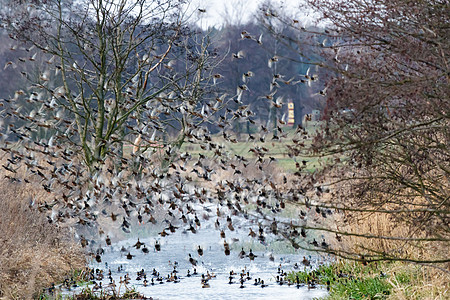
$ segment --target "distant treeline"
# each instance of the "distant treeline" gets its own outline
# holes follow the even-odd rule
[[[324,84],[325,70],[319,69],[316,64],[317,60],[311,48],[310,55],[304,45],[312,44],[305,41],[301,53],[295,44],[291,45],[281,42],[272,36],[266,26],[257,21],[243,25],[228,25],[218,29],[202,30],[193,26],[186,29],[194,33],[196,37],[208,35],[212,41],[210,52],[223,60],[214,72],[218,75],[210,90],[219,97],[225,94],[231,96],[236,94],[236,87],[245,84],[248,88],[247,92],[243,94],[241,103],[235,105],[248,105],[255,114],[253,117],[255,124],[237,122],[233,125],[233,130],[238,133],[243,132],[249,133],[257,129],[260,124],[272,129],[276,122],[284,113],[287,122],[288,116],[288,103],[294,103],[295,122],[293,126],[301,125],[304,115],[321,108],[314,95]],[[4,29],[0,29],[0,99],[14,99],[16,92],[22,90],[27,90],[29,83],[20,73],[26,71],[31,74],[38,68],[45,69],[45,61],[34,60],[30,62],[30,58],[37,50],[29,50],[30,45],[16,46],[18,42],[13,40]],[[287,26],[279,29],[283,35],[297,41],[302,41],[302,37]],[[300,80],[308,72],[316,75],[319,80],[304,82]],[[166,45],[163,38],[156,47],[162,49]],[[277,57],[276,63],[269,67],[269,62],[272,57]],[[282,109],[272,109],[275,101],[282,106]],[[220,129],[210,128],[213,132]],[[308,39],[305,33],[304,40]],[[7,104],[8,101],[1,101]]]

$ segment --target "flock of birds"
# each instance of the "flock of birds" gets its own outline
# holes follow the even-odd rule
[[[95,139],[94,126],[81,133],[77,116],[89,124],[89,114],[97,115],[100,109],[107,109],[107,122],[116,109],[125,111],[134,105],[139,81],[132,78],[121,103],[112,102],[109,107],[91,107],[85,111],[82,93],[68,92],[64,86],[54,87],[53,79],[60,75],[63,68],[80,75],[80,63],[69,66],[59,65],[54,55],[43,53],[46,69],[26,91],[18,90],[12,98],[0,100],[1,130],[2,168],[6,171],[5,178],[16,184],[39,185],[48,193],[47,199],[30,198],[30,207],[46,214],[48,222],[77,229],[84,234],[78,235],[82,247],[88,247],[93,258],[98,262],[102,261],[103,249],[84,236],[96,230],[107,246],[112,244],[109,225],[129,234],[133,226],[150,223],[161,228],[159,235],[163,238],[181,229],[195,234],[201,227],[203,220],[216,219],[214,224],[222,239],[224,255],[232,253],[226,233],[241,229],[236,220],[238,215],[254,223],[248,234],[264,245],[268,236],[288,240],[294,248],[309,248],[327,251],[330,244],[324,240],[318,242],[306,229],[332,214],[333,210],[312,201],[308,191],[319,197],[328,192],[305,174],[308,162],[304,160],[294,162],[298,170],[292,176],[275,174],[271,168],[277,159],[271,155],[270,144],[286,140],[290,136],[282,129],[286,124],[285,113],[273,126],[276,133],[272,134],[267,126],[259,124],[260,134],[248,134],[247,142],[251,145],[248,155],[234,154],[228,150],[227,144],[236,144],[239,140],[230,130],[233,122],[245,120],[257,126],[249,106],[242,101],[248,83],[254,75],[251,71],[245,72],[234,96],[230,97],[226,94],[201,102],[192,102],[189,95],[160,94],[143,105],[146,110],[141,116],[132,113],[126,126],[128,142],[138,150],[123,156],[120,142],[125,142],[116,134],[112,134],[109,140],[103,141],[107,155],[88,168],[79,153],[92,151],[97,145],[84,145],[79,142],[84,137]],[[167,123],[164,116],[183,116],[183,142],[188,145],[198,145],[202,152],[195,154],[189,151],[183,152],[176,143],[164,143],[160,133],[166,130]],[[275,97],[280,83],[288,84],[311,83],[319,79],[308,70],[301,78],[285,80],[283,74],[274,74],[269,93],[261,97],[278,110],[283,106],[283,97]],[[295,149],[302,148],[310,137],[305,128],[299,126],[289,139],[290,155],[296,161]],[[37,60],[34,47],[19,50],[30,56],[6,63],[5,68],[16,68],[19,64]],[[301,207],[298,218],[290,220],[275,217],[285,209],[288,202]],[[212,135],[205,125],[208,121],[223,130],[219,135]],[[257,38],[243,30],[241,37],[262,44],[262,34]],[[135,247],[146,254],[150,249],[138,240]],[[247,254],[243,248],[239,255],[253,260],[256,256],[251,250]],[[241,285],[251,277],[247,274],[236,275]],[[274,56],[267,62],[271,69],[281,58]],[[236,60],[245,58],[241,51],[231,55]],[[223,75],[213,73],[214,86]],[[201,281],[206,286],[209,279],[208,273]],[[161,277],[152,275],[150,285]],[[22,75],[31,81],[31,76],[23,70]],[[158,242],[154,245],[155,251],[160,251],[161,246]],[[256,279],[255,284],[264,287],[264,282]],[[196,260],[190,255],[189,261],[195,266]],[[139,277],[146,281],[146,273],[142,272]],[[202,250],[199,246],[197,255],[202,256]],[[235,277],[230,273],[230,284]],[[160,55],[160,64],[166,55]],[[125,257],[132,259],[130,251]],[[80,115],[75,109],[86,112]],[[221,178],[220,174],[230,174]]]
[[[93,292],[102,292],[110,290],[116,290],[120,287],[124,287],[131,286],[132,280],[134,285],[139,285],[146,287],[171,283],[175,284],[180,282],[186,278],[199,278],[201,287],[206,289],[211,287],[210,281],[215,279],[217,275],[207,270],[205,274],[200,274],[194,266],[192,270],[188,269],[186,275],[181,275],[177,268],[179,264],[175,261],[173,264],[173,270],[164,277],[154,267],[150,273],[143,269],[137,271],[134,280],[131,277],[130,272],[126,271],[123,265],[119,265],[114,273],[120,277],[116,280],[110,267],[107,271],[97,268],[87,268],[84,272],[84,279],[88,281]],[[239,285],[240,290],[249,286],[265,288],[272,284],[283,286],[294,286],[298,288],[306,286],[310,289],[314,289],[318,286],[313,276],[306,283],[302,283],[297,275],[295,281],[287,279],[288,275],[280,266],[277,270],[277,275],[267,281],[259,277],[257,278],[252,276],[249,271],[245,268],[238,272],[233,270],[229,271],[228,281],[227,285]],[[66,293],[78,290],[82,288],[72,276],[71,278],[67,278],[59,285],[52,284],[46,291],[53,296],[57,290]],[[299,269],[296,263],[293,269]]]
[[[204,263],[200,261],[204,254],[204,250],[201,245],[198,245],[196,250],[198,258],[189,253],[187,258],[189,267],[184,271],[184,275],[181,274],[180,265],[177,261],[168,261],[168,265],[164,268],[166,275],[154,268],[149,272],[142,268],[134,272],[130,272],[126,268],[136,268],[119,262],[102,262],[101,257],[96,256],[97,267],[87,268],[82,272],[84,280],[88,281],[90,289],[94,292],[102,292],[120,289],[120,287],[139,286],[148,287],[170,283],[178,283],[187,278],[198,278],[202,288],[211,288],[211,280],[216,279],[217,275],[215,272],[205,267]],[[293,285],[299,288],[306,285],[310,289],[316,288],[316,281],[313,276],[309,278],[307,282],[300,282],[298,276],[293,280],[288,278],[288,273],[284,271],[281,262],[277,269],[277,274],[265,280],[250,273],[246,266],[240,271],[230,270],[228,275],[222,274],[221,278],[226,277],[228,285],[239,285],[240,289],[251,286],[264,288],[270,285],[289,286]],[[65,293],[79,291],[81,287],[77,285],[77,281],[72,277],[67,279],[62,283],[57,286],[53,285],[47,289],[47,293],[54,294],[56,290]],[[304,256],[300,262],[296,262],[292,265],[288,259],[287,261],[289,266],[295,271],[303,268],[303,270],[313,270],[313,265],[311,255],[308,259]],[[238,256],[239,259],[248,258],[250,262],[254,261],[258,256],[253,253],[252,248],[246,253],[243,247]],[[139,239],[131,247],[141,251],[146,256],[149,252],[146,243]],[[136,255],[132,255],[129,249],[123,246],[119,251],[121,256],[131,261]],[[157,240],[155,240],[153,252],[157,253],[161,250],[161,246]],[[110,247],[107,249],[114,253],[114,248]],[[269,259],[274,261],[272,254]],[[100,268],[104,264],[105,269]],[[131,273],[136,273],[134,277]]]

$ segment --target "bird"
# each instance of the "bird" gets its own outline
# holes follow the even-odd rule
[[[256,41],[259,45],[262,45],[262,37],[263,35],[262,32]]]
[[[170,235],[166,232],[165,233],[165,229],[164,229],[159,233],[157,233],[163,237]]]
[[[213,85],[216,85],[217,84],[217,80],[223,78],[223,75],[222,75],[218,73],[217,73],[213,75]],[[225,94],[220,97],[219,97],[215,99],[219,102],[223,102],[224,98],[225,96],[226,98],[226,94]]]
[[[137,249],[141,249],[139,248],[145,244],[141,242],[140,243],[139,237],[137,241],[133,246],[134,247]]]
[[[248,72],[243,73],[242,78],[242,80],[245,84],[248,80],[248,79],[254,76],[254,73],[252,71],[248,71]]]
[[[203,250],[199,244],[197,251],[199,256],[202,256],[203,254]]]
[[[305,256],[303,256],[302,264],[305,266],[310,266],[310,261],[308,259],[307,260]]]
[[[192,257],[190,253],[189,254],[189,262],[194,266],[198,265],[197,264],[197,260]]]
[[[257,256],[254,254],[253,253],[251,248],[249,251],[249,254],[247,255],[252,262]]]
[[[4,69],[5,70],[9,67],[13,68],[14,70],[17,66],[14,62],[10,61],[8,61],[4,66],[3,70]]]
[[[278,56],[274,56],[270,58],[269,57],[268,63],[268,67],[271,68],[272,68],[273,64],[279,61],[279,60]]]
[[[244,58],[244,54],[243,50],[241,50],[236,53],[232,53],[232,57],[236,59],[240,59]]]
[[[155,246],[155,250],[159,252],[161,250],[161,246],[159,242],[157,241],[155,241],[154,248]]]
[[[238,256],[241,260],[242,259],[246,256],[246,251],[245,253],[243,246]]]

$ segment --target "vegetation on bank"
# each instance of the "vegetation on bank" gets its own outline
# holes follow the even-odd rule
[[[328,265],[321,265],[316,270],[308,269],[298,272],[292,272],[287,276],[292,283],[308,284],[309,286],[320,285],[326,286],[329,291],[328,300],[339,299],[447,299],[448,295],[448,275],[433,268],[399,262],[389,263],[382,262],[378,263],[362,264],[358,262],[341,260]]]
[[[31,204],[47,201],[49,196],[40,189],[29,187],[25,190],[18,183],[11,183],[8,179],[4,179],[0,187],[0,299],[31,299],[38,296],[43,289],[49,287],[54,283],[60,282],[75,270],[84,268],[86,260],[81,248],[70,237],[69,232],[49,222],[45,216],[35,209],[31,209]]]
[[[95,290],[92,288],[87,287],[82,289],[79,293],[72,296],[62,296],[61,294],[55,295],[44,294],[40,295],[39,300],[61,299],[92,300],[107,300],[130,299],[150,299],[137,292],[135,288],[131,288],[121,291],[120,288],[115,288]]]

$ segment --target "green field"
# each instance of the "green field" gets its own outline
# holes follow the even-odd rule
[[[238,136],[231,132],[228,133],[233,141],[225,140],[221,133],[211,136],[212,142],[223,147],[224,151],[230,159],[237,155],[241,156],[250,161],[256,161],[257,156],[249,150],[256,148],[264,148],[266,149],[264,158],[268,161],[270,156],[275,159],[274,164],[289,174],[297,171],[296,163],[299,162],[301,165],[303,160],[307,161],[307,166],[304,170],[311,172],[319,167],[318,158],[310,156],[302,156],[290,157],[288,147],[296,144],[293,141],[294,137],[305,146],[296,145],[300,148],[303,147],[306,149],[311,143],[311,138],[304,139],[302,135],[297,135],[296,130],[291,127],[282,128],[284,137],[280,140],[273,140],[273,132],[268,132],[265,136],[265,143],[259,140],[262,135],[259,133],[253,134],[255,140],[248,140],[249,135],[243,132]],[[214,149],[204,149],[198,144],[186,142],[181,146],[180,153],[189,153],[195,160],[201,155],[211,158],[215,157]],[[309,134],[313,133],[316,128],[315,122],[308,122],[315,124],[310,124],[306,129]],[[132,145],[128,144],[124,146],[124,152],[127,157],[132,151]]]

